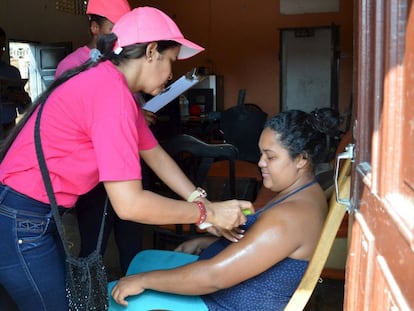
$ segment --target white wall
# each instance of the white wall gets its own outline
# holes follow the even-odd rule
[[[71,41],[74,49],[86,43],[89,37],[88,28],[88,21],[86,16],[80,16],[72,15],[55,10],[55,0],[0,0],[0,25],[6,32],[8,39],[27,41],[38,41],[43,43],[56,42]]]

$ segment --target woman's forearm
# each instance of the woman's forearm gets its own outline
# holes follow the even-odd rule
[[[113,288],[111,294],[113,298],[116,302],[125,306],[129,303],[126,300],[127,297],[139,294],[146,290],[150,289],[162,292],[164,292],[187,295],[199,295],[211,293],[219,289],[214,285],[213,278],[210,279],[211,273],[204,268],[206,268],[205,261],[201,262],[199,261],[186,266],[170,270],[160,270],[131,275],[121,278]]]
[[[212,269],[211,265],[207,265],[204,261],[199,261],[188,266],[184,266],[173,270],[161,270],[144,273],[139,275],[140,280],[139,281],[144,289],[150,289],[165,292],[187,295],[201,295],[211,293],[221,289],[218,282],[220,278],[218,276]]]
[[[161,196],[150,191],[143,190],[139,181],[127,181],[123,182],[104,182],[105,187],[114,209],[118,216],[122,219],[141,223],[152,224],[172,224],[179,223],[188,224],[197,222],[200,213],[198,208],[194,203],[190,203],[180,200],[176,200]]]
[[[200,219],[201,211],[199,204],[191,203],[181,200],[176,200],[168,198],[146,190],[142,189],[141,181],[137,180],[129,181],[112,181],[103,182],[114,210],[121,219],[150,224],[174,224],[179,223],[184,224],[197,223]],[[205,202],[206,221],[216,226],[227,229],[231,229],[238,226],[246,221],[245,217],[241,211],[242,209],[251,207],[251,203],[245,201],[232,200],[221,202]]]

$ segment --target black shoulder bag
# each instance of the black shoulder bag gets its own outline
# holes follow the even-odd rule
[[[62,242],[66,257],[65,263],[66,275],[66,291],[69,303],[69,310],[74,311],[85,311],[94,310],[101,311],[108,310],[108,306],[107,277],[102,256],[100,252],[102,241],[108,198],[106,200],[97,245],[97,249],[87,257],[77,257],[70,254],[64,235],[63,228],[54,193],[53,188],[47,167],[41,143],[40,130],[40,119],[46,99],[40,106],[36,119],[35,128],[35,144],[36,152],[44,183],[49,199],[57,229]]]

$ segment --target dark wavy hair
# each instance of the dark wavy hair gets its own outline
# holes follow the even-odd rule
[[[105,21],[110,21],[105,17],[100,15],[94,14],[88,14],[89,20],[89,25],[93,24],[91,23],[93,22],[97,23],[100,27],[102,27]]]
[[[32,114],[41,103],[45,102],[53,91],[68,80],[82,72],[94,67],[99,63],[108,60],[112,62],[113,64],[118,65],[132,59],[137,59],[145,56],[147,46],[152,42],[135,44],[123,47],[121,53],[117,54],[113,53],[113,48],[118,38],[114,33],[98,36],[97,49],[101,52],[102,56],[96,61],[89,60],[77,67],[68,70],[51,83],[47,89],[40,95],[26,111],[23,117],[11,132],[0,147],[0,161],[2,161],[11,145]],[[157,52],[162,53],[167,50],[181,45],[174,41],[153,41],[157,43]]]
[[[299,110],[290,110],[279,113],[265,123],[264,128],[268,128],[275,132],[277,139],[288,151],[291,158],[293,159],[301,155],[308,159],[313,167],[319,163],[325,162],[328,151],[328,147],[327,138],[337,133],[340,122],[339,113],[332,109],[325,109],[321,110],[317,109],[309,113]]]

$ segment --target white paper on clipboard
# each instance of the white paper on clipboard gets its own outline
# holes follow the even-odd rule
[[[144,109],[151,112],[155,113],[190,88],[194,86],[203,80],[206,76],[200,76],[196,74],[196,69],[193,70],[182,76],[159,94],[154,97],[146,102],[142,107]]]

